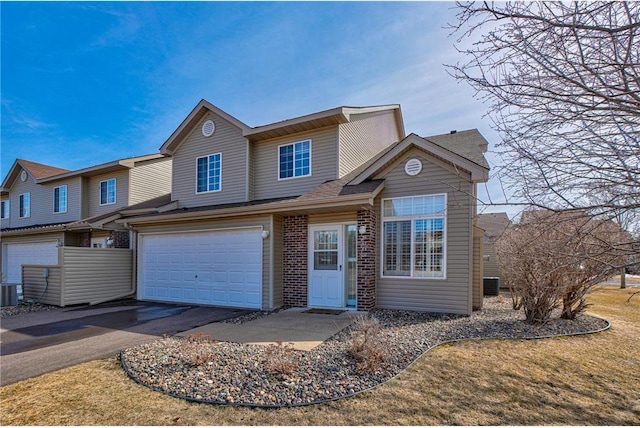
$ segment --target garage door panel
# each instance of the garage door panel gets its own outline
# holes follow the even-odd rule
[[[256,229],[237,231],[186,232],[182,234],[142,235],[141,262],[141,290],[142,298],[180,302],[243,307],[262,308],[262,246],[261,229]],[[170,270],[167,275],[167,264]]]
[[[18,283],[22,282],[22,265],[58,265],[58,254],[57,241],[49,241],[38,243],[13,243],[6,246],[7,255],[6,257],[7,265],[6,280],[10,283]]]

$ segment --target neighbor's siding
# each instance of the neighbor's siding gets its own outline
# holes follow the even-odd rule
[[[34,300],[41,303],[58,306],[63,306],[62,299],[62,271],[59,266],[39,265],[23,265],[22,271],[23,279],[23,294],[24,300]],[[47,280],[43,277],[43,268],[49,268],[48,286]]]
[[[484,277],[501,277],[501,272],[497,262],[497,258],[495,246],[495,243],[489,240],[484,240],[483,263],[483,273]]]
[[[92,302],[119,296],[124,294],[131,290],[132,267],[132,251],[128,249],[108,249],[86,248],[63,247],[61,261],[63,267],[63,297],[62,306]]]
[[[334,180],[338,178],[337,157],[338,147],[337,149],[338,130],[337,125],[314,131],[301,133],[290,136],[253,143],[254,165],[254,177],[253,190],[254,198],[258,200],[277,197],[298,196],[329,180]],[[278,146],[299,142],[311,139],[311,176],[279,180],[279,155]]]
[[[211,221],[191,221],[183,223],[169,223],[161,225],[154,225],[140,226],[136,228],[139,234],[158,233],[168,233],[201,231],[245,227],[261,227],[270,233],[268,239],[263,239],[262,254],[262,301],[263,309],[270,309],[270,300],[269,296],[272,265],[271,266],[272,239],[281,239],[281,235],[276,234],[271,228],[271,216],[252,216],[250,217],[235,217]],[[138,258],[142,254],[138,250]],[[276,248],[278,244],[273,246]]]
[[[172,162],[171,158],[162,158],[139,163],[130,171],[130,178],[129,205],[133,205],[151,199],[171,193]]]
[[[483,265],[482,261],[483,251],[483,236],[484,230],[476,226],[473,226],[473,305],[472,303],[473,310],[478,310],[482,308],[483,304],[483,298],[484,294],[483,289]]]
[[[367,161],[386,147],[398,141],[400,137],[394,113],[393,111],[384,111],[355,115],[351,115],[349,123],[339,124],[339,176],[342,177]]]
[[[385,188],[375,200],[375,209],[379,216],[379,229],[380,237],[378,257],[381,257],[383,218],[381,211],[381,202],[383,198],[424,195],[443,193],[447,194],[446,240],[447,246],[446,279],[381,278],[383,260],[379,259],[380,265],[377,293],[377,306],[384,308],[468,314],[472,288],[470,232],[472,217],[472,184],[468,181],[470,177],[460,177],[439,161],[430,157],[421,151],[414,149],[399,162],[397,162],[384,172],[385,180]],[[423,169],[419,175],[412,177],[405,174],[404,169],[405,160],[413,157],[418,158],[423,162]]]
[[[91,177],[88,184],[89,190],[89,217],[110,213],[129,205],[129,169],[124,169]],[[105,205],[100,205],[100,182],[116,178],[116,199],[115,204]]]
[[[176,151],[173,156],[172,199],[179,200],[180,207],[186,207],[203,206],[246,201],[247,193],[246,173],[247,145],[246,140],[242,135],[242,130],[213,113],[209,113],[197,124]],[[196,194],[196,158],[210,155],[222,152],[222,168],[221,191]],[[202,124],[209,119],[213,120],[216,126],[214,134],[209,137],[204,137],[201,132]]]

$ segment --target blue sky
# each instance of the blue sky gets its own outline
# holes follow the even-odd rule
[[[125,157],[155,153],[202,97],[250,126],[258,126],[343,105],[360,106],[400,103],[403,111],[406,131],[425,136],[478,127],[494,149],[498,137],[482,117],[486,109],[466,84],[459,84],[447,74],[442,64],[461,60],[453,46],[454,39],[443,26],[454,20],[453,2],[323,2],[319,3],[259,2],[245,3],[193,2],[51,3],[45,2],[1,3],[1,114],[1,174],[4,178],[16,157],[69,169],[77,169]],[[501,199],[500,185],[492,179],[487,187],[494,202]],[[483,185],[481,200],[488,201]],[[489,163],[497,162],[489,152]],[[505,211],[503,206],[489,211]]]

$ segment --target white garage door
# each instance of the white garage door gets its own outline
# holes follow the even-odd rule
[[[141,235],[140,262],[138,270],[140,299],[150,300],[250,308],[262,308],[262,244],[261,229],[242,229],[166,234],[149,234]]]
[[[12,283],[21,283],[22,272],[21,265],[58,265],[58,254],[57,241],[51,241],[49,242],[17,244],[8,244],[6,247],[7,254],[6,258],[7,264],[7,282]]]

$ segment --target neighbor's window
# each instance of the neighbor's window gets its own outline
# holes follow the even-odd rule
[[[107,205],[116,203],[116,182],[115,178],[107,180],[100,182],[100,205]]]
[[[197,158],[197,190],[196,188],[197,193],[221,191],[221,172],[222,166],[221,153],[218,153],[207,156]]]
[[[0,202],[0,218],[4,219],[8,219],[10,215],[10,204],[9,200],[5,200]]]
[[[387,199],[383,199],[383,276],[398,277],[429,278],[445,278],[446,256],[445,234],[446,220],[446,194],[433,195]]]
[[[30,217],[30,193],[24,193],[26,194],[21,194],[19,197],[19,217],[21,218],[25,218]]]
[[[291,144],[279,146],[279,179],[283,179],[307,176],[311,175],[311,140],[307,140]]]
[[[54,207],[53,209],[54,213],[67,213],[67,185],[62,185],[64,186],[54,187]]]

